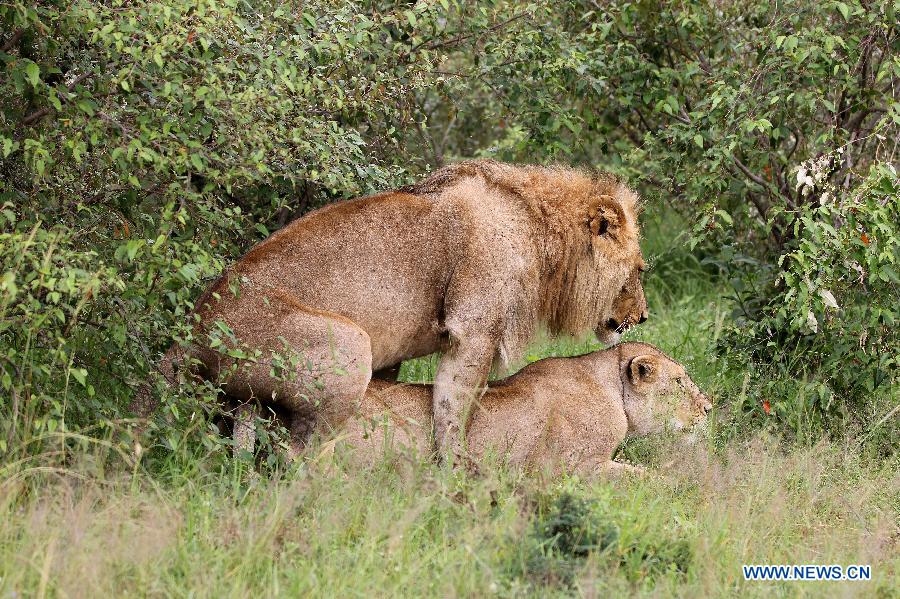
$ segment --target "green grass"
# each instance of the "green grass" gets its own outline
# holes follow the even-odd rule
[[[501,596],[615,593],[654,596],[893,596],[898,582],[898,486],[895,464],[871,465],[844,447],[826,444],[787,452],[772,438],[761,437],[734,445],[721,455],[702,447],[691,450],[672,448],[678,465],[645,479],[614,482],[529,478],[502,468],[485,468],[485,475],[474,479],[399,457],[369,469],[354,464],[349,456],[301,468],[279,479],[248,476],[238,468],[226,473],[191,470],[117,477],[91,475],[88,464],[52,476],[32,470],[4,479],[0,493],[0,596],[248,596],[252,595],[381,596]],[[862,583],[752,583],[743,581],[739,565],[746,563],[872,564],[873,581]]]
[[[620,451],[627,459],[657,467],[649,478],[600,481],[529,476],[489,463],[477,478],[395,455],[372,467],[360,466],[350,454],[322,455],[285,473],[255,475],[244,463],[186,448],[145,466],[109,468],[109,456],[120,445],[97,442],[64,464],[40,457],[0,467],[0,598],[28,596],[179,596],[211,597],[278,596],[654,596],[712,597],[829,596],[895,597],[900,586],[900,482],[897,453],[872,458],[852,439],[800,443],[766,432],[758,389],[741,370],[712,352],[729,312],[718,281],[701,273],[696,258],[664,248],[665,227],[657,222],[645,252],[654,266],[646,283],[652,318],[626,336],[655,344],[685,365],[696,382],[716,403],[706,438],[691,447],[670,436],[628,442]],[[755,563],[872,564],[872,582],[744,582],[740,565]],[[565,339],[536,347],[527,358],[579,354],[597,346]],[[403,366],[404,378],[430,380],[436,361],[429,357]],[[113,463],[128,463],[128,453]]]

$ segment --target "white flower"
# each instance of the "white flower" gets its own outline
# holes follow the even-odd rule
[[[807,314],[807,324],[814,334],[818,332],[818,323],[816,317],[810,309]]]
[[[839,306],[834,296],[830,290],[826,289],[820,289],[819,292],[824,304],[828,307],[835,309],[839,309]]]
[[[797,173],[797,182],[796,189],[800,189],[804,184],[807,177],[807,170],[805,167],[801,166]]]

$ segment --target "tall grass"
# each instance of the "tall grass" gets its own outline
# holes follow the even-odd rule
[[[557,594],[671,596],[889,596],[896,591],[900,564],[896,463],[874,468],[845,447],[825,444],[788,453],[770,439],[762,437],[732,446],[724,457],[714,457],[703,448],[671,454],[677,465],[649,478],[614,482],[529,478],[497,466],[476,479],[398,457],[369,469],[340,454],[326,466],[304,466],[288,476],[270,479],[216,473],[170,474],[163,485],[147,475],[82,479],[63,474],[5,481],[0,488],[0,596],[345,596],[509,596]],[[807,563],[872,564],[871,582],[753,583],[742,580],[741,563]]]

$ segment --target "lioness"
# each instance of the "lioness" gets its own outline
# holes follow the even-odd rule
[[[171,383],[175,381],[174,365],[186,356],[195,366],[191,373],[219,382],[230,399],[240,402],[274,400],[291,412],[291,436],[300,443],[318,422],[342,422],[363,396],[372,375],[414,357],[443,351],[432,395],[437,446],[459,453],[464,408],[485,381],[493,362],[515,360],[540,324],[554,334],[596,332],[604,342],[614,342],[622,327],[648,318],[639,273],[645,268],[638,242],[637,195],[611,176],[558,167],[516,166],[484,160],[458,163],[438,170],[420,183],[394,191],[326,206],[286,226],[239,259],[195,304],[195,343],[188,348],[170,348],[158,368]],[[633,317],[626,323],[611,315],[616,297]]]
[[[691,427],[701,422],[712,407],[711,401],[697,388],[682,366],[651,345],[629,342],[578,357],[544,359],[531,364],[507,379],[490,384],[482,401],[473,407],[467,434],[468,449],[477,460],[492,448],[511,462],[529,468],[543,467],[589,474],[630,469],[628,465],[611,461],[615,449],[628,436],[640,436],[670,428],[679,429]],[[356,417],[348,418],[337,431],[337,438],[365,452],[364,456],[376,456],[386,444],[411,448],[428,455],[431,448],[429,438],[431,429],[430,386],[372,381]]]

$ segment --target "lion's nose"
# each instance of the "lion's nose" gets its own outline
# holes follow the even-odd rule
[[[648,317],[649,317],[648,312],[644,311],[640,316],[638,323],[640,324],[646,321],[647,321]]]

